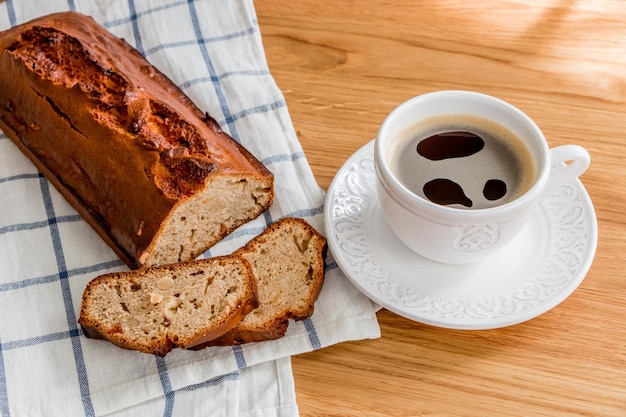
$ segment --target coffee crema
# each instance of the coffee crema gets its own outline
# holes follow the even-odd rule
[[[389,162],[392,172],[404,186],[419,196],[441,205],[467,209],[480,209],[493,207],[508,203],[525,193],[534,183],[537,170],[530,151],[521,138],[500,124],[483,118],[467,115],[449,115],[430,118],[403,131],[395,140],[389,153]]]

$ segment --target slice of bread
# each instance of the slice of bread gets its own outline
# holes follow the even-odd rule
[[[250,313],[233,329],[213,341],[209,341],[206,345],[233,345],[280,338],[287,332],[289,319],[302,320],[311,316],[314,310],[314,304],[322,287],[324,279],[324,256],[326,248],[326,239],[304,220],[297,218],[284,218],[268,227],[265,231],[234,253],[248,260],[250,264],[257,282],[259,307]]]
[[[108,274],[96,278],[88,284],[83,295],[79,322],[86,336],[105,339],[123,348],[164,356],[174,347],[191,348],[221,336],[239,323],[245,315],[258,306],[256,295],[256,284],[249,262],[239,255],[233,255],[169,265],[152,267],[133,271]]]

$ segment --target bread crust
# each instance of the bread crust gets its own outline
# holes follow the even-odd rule
[[[222,130],[214,118],[199,109],[178,87],[123,40],[112,35],[89,17],[73,12],[64,12],[43,17],[0,33],[0,127],[7,135],[129,267],[188,260],[196,257],[240,225],[260,215],[273,201],[273,175],[259,160]],[[254,193],[238,215],[216,220],[206,239],[177,257],[178,246],[189,245],[191,229],[181,234],[187,241],[178,241],[170,225],[192,200],[219,198],[213,190],[217,181],[235,185],[246,180],[250,185],[242,193]],[[164,240],[171,240],[171,254],[162,255]],[[206,216],[212,215],[209,203]]]

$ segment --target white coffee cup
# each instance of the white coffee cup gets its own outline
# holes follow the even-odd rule
[[[456,264],[478,261],[497,252],[514,239],[524,226],[541,198],[551,190],[576,178],[586,171],[590,162],[589,152],[577,145],[564,145],[549,149],[546,139],[536,124],[525,114],[515,107],[499,99],[479,93],[466,91],[439,91],[415,97],[402,104],[391,112],[380,127],[375,143],[375,166],[379,201],[385,218],[391,229],[402,242],[416,253],[437,262]],[[392,172],[390,157],[392,146],[408,128],[431,118],[445,115],[467,115],[492,121],[508,129],[525,143],[535,164],[535,179],[529,189],[511,201],[491,208],[466,209],[437,204],[409,190]]]

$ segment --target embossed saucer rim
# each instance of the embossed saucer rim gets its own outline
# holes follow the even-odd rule
[[[412,253],[391,233],[381,215],[376,196],[372,141],[362,147],[345,162],[330,185],[325,202],[325,224],[329,247],[337,264],[356,287],[377,304],[411,320],[440,327],[471,330],[504,327],[530,320],[552,309],[568,297],[580,284],[588,272],[594,257],[597,244],[597,222],[593,205],[582,183],[575,180],[542,199],[540,206],[536,208],[528,225],[517,240],[495,256],[479,263],[455,266],[435,263]]]

